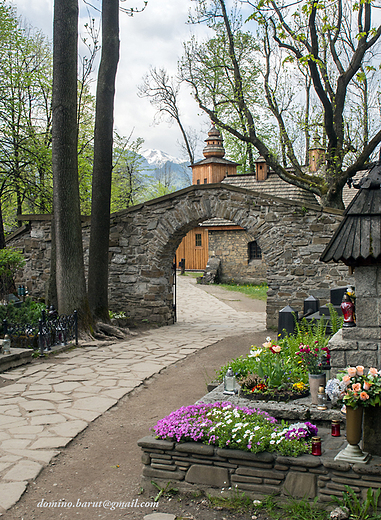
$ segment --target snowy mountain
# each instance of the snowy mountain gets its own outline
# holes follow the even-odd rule
[[[181,159],[176,158],[160,150],[150,149],[142,150],[141,155],[146,159],[149,164],[153,166],[160,167],[164,165],[164,164],[168,162],[176,164],[182,164],[186,162]]]
[[[140,151],[141,155],[145,160],[142,164],[143,169],[147,174],[152,176],[166,185],[171,185],[179,189],[183,188],[191,184],[192,174],[188,164],[190,163],[174,157],[160,150],[150,149]]]

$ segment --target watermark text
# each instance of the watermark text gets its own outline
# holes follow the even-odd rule
[[[38,502],[37,507],[42,508],[103,508],[112,511],[117,509],[138,508],[157,508],[159,504],[158,502],[139,502],[139,499],[135,499],[130,501],[112,501],[108,500],[100,501],[83,501],[79,498],[75,501],[68,501],[64,500],[54,501],[48,501],[44,499]]]

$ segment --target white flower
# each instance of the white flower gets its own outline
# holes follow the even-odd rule
[[[275,444],[275,440],[271,440],[270,443],[270,444],[274,445],[272,444]]]
[[[248,357],[255,357],[255,358],[259,357],[262,351],[262,349],[255,349],[251,350]]]
[[[260,426],[255,426],[254,429],[254,431],[258,431],[260,428]]]
[[[271,342],[271,337],[266,337],[266,342]]]

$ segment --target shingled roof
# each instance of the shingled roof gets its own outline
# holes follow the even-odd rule
[[[312,193],[290,184],[282,180],[277,174],[270,172],[266,180],[260,181],[256,180],[256,176],[252,174],[232,175],[226,176],[221,182],[255,191],[268,195],[297,201],[302,203],[319,204],[318,200]]]
[[[362,180],[360,189],[344,213],[345,217],[326,248],[320,259],[323,263],[331,261],[337,262],[341,261],[347,265],[353,266],[378,264],[381,263],[381,160],[370,171],[368,175]]]

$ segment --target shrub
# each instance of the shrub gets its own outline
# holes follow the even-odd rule
[[[15,291],[15,285],[14,280],[16,272],[20,269],[25,265],[25,261],[22,254],[12,249],[5,248],[0,250],[0,298],[3,298],[7,295]]]

